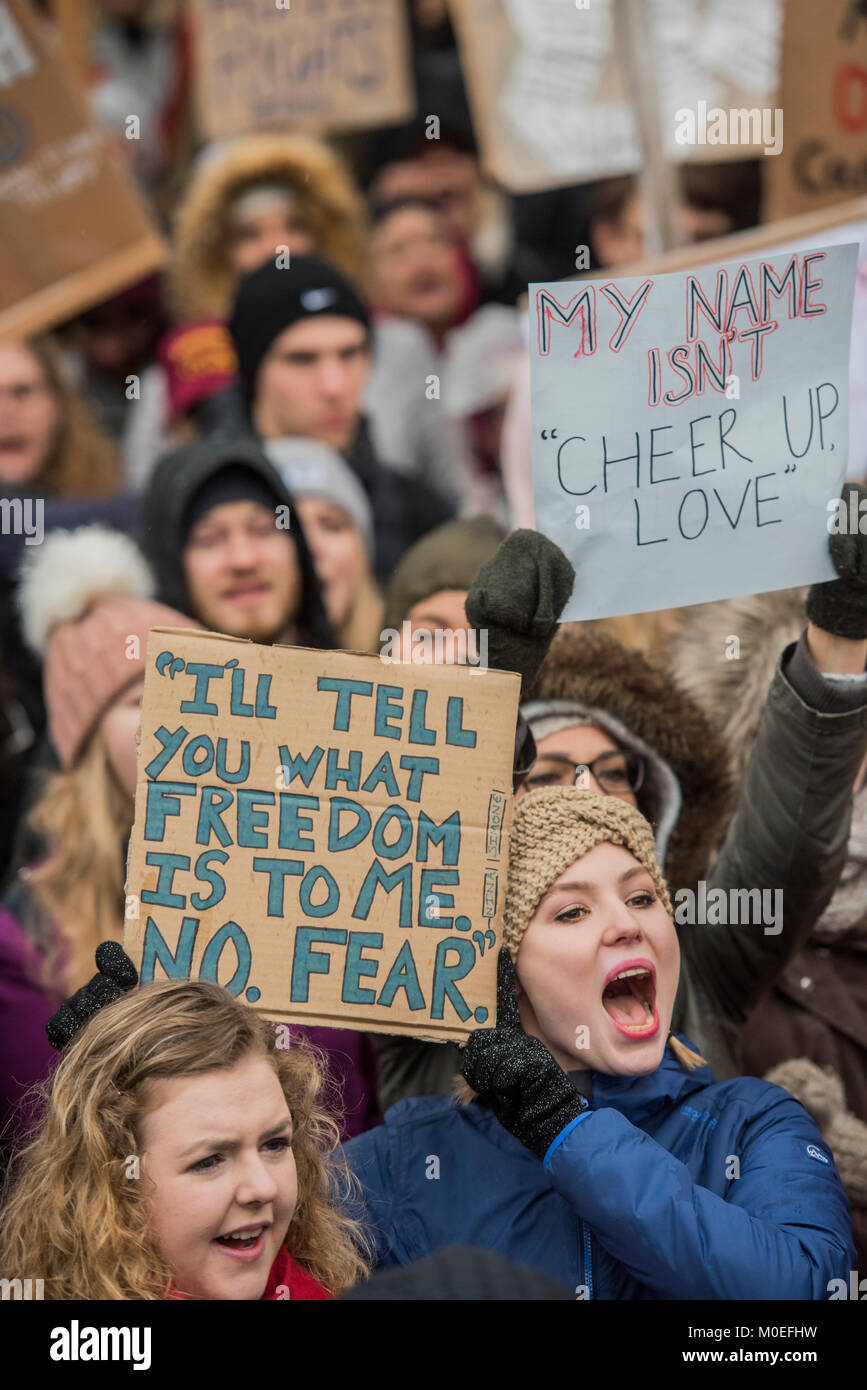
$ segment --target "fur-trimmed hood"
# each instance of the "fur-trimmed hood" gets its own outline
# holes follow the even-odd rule
[[[690,608],[670,651],[669,665],[675,680],[696,702],[723,735],[738,782],[742,780],[754,744],[766,696],[783,648],[798,638],[805,625],[805,588],[795,588],[694,606]]]
[[[606,634],[587,632],[580,624],[562,624],[527,698],[534,700],[577,702],[589,711],[598,710],[606,723],[617,722],[629,736],[633,746],[644,745],[674,774],[679,787],[682,809],[669,833],[664,869],[671,890],[692,886],[704,875],[732,808],[732,783],[724,744],[696,703],[673,683],[669,675],[636,651],[628,650]]]
[[[297,198],[300,213],[313,238],[317,253],[337,266],[360,287],[365,271],[366,222],[363,201],[346,163],[324,143],[301,134],[258,133],[231,140],[219,153],[212,154],[194,173],[177,210],[174,231],[174,254],[169,269],[171,303],[179,322],[206,317],[227,318],[236,281],[228,266],[227,212],[234,197],[245,187],[264,181],[286,184]]]

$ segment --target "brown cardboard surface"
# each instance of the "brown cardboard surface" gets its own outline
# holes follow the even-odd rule
[[[620,166],[591,176],[581,166],[580,153],[571,177],[546,164],[535,145],[521,138],[520,130],[505,127],[498,114],[498,103],[511,66],[517,55],[519,42],[503,0],[447,0],[457,39],[484,171],[513,192],[532,192],[627,172]],[[635,98],[623,70],[614,30],[593,103],[612,110]],[[696,144],[682,147],[677,158],[694,162],[722,162],[747,158],[759,152],[762,147],[747,144],[727,145]],[[720,101],[713,103],[727,110],[768,106],[768,95],[761,96],[726,78],[722,83]],[[679,102],[665,98],[664,114],[670,120]],[[563,0],[563,10],[571,10],[571,0]],[[575,7],[576,24],[580,24],[581,12]],[[638,172],[639,157],[629,172]],[[701,8],[705,0],[693,0],[694,5]]]
[[[409,62],[409,39],[402,0],[295,0],[278,6],[277,0],[246,0],[227,6],[223,0],[193,0],[196,84],[200,120],[206,133],[214,139],[262,128],[284,125],[323,132],[397,123],[410,117],[415,108]]]
[[[511,769],[520,680],[515,674],[452,666],[386,663],[377,657],[258,644],[191,630],[153,629],[148,641],[134,826],[129,849],[125,945],[145,981],[168,978],[212,978],[274,1019],[456,1040],[495,1018],[496,972],[511,812]],[[348,717],[339,718],[338,695],[320,683],[350,680],[367,684],[345,699]],[[207,690],[199,662],[214,668]],[[381,876],[395,875],[389,892]]]
[[[0,110],[0,338],[22,337],[47,329],[160,267],[166,257],[165,245],[102,131],[91,121],[84,92],[64,65],[56,32],[35,15],[27,0],[3,0],[7,38],[11,35],[12,57],[6,49]]]
[[[766,175],[766,217],[779,218],[838,202],[848,196],[867,193],[867,16],[848,0],[826,0],[819,6],[811,0],[787,0],[785,9],[779,103],[784,113],[784,140],[782,153],[771,160]]]

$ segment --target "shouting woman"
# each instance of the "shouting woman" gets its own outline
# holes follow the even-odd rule
[[[485,1247],[539,1269],[585,1298],[798,1299],[827,1297],[828,1282],[854,1268],[848,1205],[831,1155],[807,1112],[784,1090],[757,1079],[741,1077],[719,1082],[686,1040],[669,1032],[680,969],[680,948],[650,826],[637,810],[619,798],[556,786],[531,792],[517,801],[512,835],[496,1027],[474,1031],[464,1052],[462,1072],[476,1099],[462,1106],[446,1096],[407,1099],[388,1111],[385,1125],[350,1142],[346,1153],[365,1191],[367,1217],[380,1265],[402,1264],[456,1242]]]

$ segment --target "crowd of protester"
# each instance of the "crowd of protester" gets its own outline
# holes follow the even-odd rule
[[[526,289],[529,282],[574,274],[575,244],[588,244],[593,269],[641,261],[648,214],[633,177],[518,198],[493,185],[481,169],[444,5],[409,7],[421,110],[451,111],[432,140],[423,120],[333,141],[273,130],[203,145],[189,117],[189,36],[182,22],[156,23],[148,0],[102,1],[94,40],[95,110],[110,131],[130,109],[154,112],[147,140],[123,152],[171,247],[166,269],[35,339],[0,344],[0,496],[43,503],[45,540],[0,536],[0,1150],[8,1176],[0,1219],[0,1277],[40,1276],[52,1299],[301,1299],[375,1295],[380,1270],[465,1246],[464,1272],[484,1250],[512,1263],[477,1273],[489,1296],[640,1298],[822,1298],[867,1252],[867,544],[853,535],[833,555],[839,578],[822,585],[648,615],[579,624],[557,622],[572,587],[598,583],[532,530]],[[515,807],[496,1026],[475,1031],[467,1046],[292,1024],[292,1047],[277,1048],[273,1025],[215,984],[137,984],[121,943],[147,630],[157,625],[195,627],[263,643],[378,653],[386,632],[486,632],[489,664],[522,674]],[[683,168],[683,237],[696,242],[758,223],[760,161]],[[783,930],[677,922],[672,900],[703,882],[709,890],[782,890]],[[417,1285],[382,1285],[381,1297],[425,1297],[443,1276],[436,1266]],[[591,1051],[575,1056],[573,1020],[581,1010],[598,1022]],[[617,982],[608,967],[637,958],[642,983]],[[148,1185],[127,1180],[122,1162],[143,1153]],[[233,1135],[231,1152],[213,1155],[200,1135]],[[740,659],[719,661],[730,633],[740,634]]]

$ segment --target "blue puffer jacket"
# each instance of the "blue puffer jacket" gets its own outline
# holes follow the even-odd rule
[[[468,1244],[496,1250],[515,1261],[537,1268],[586,1299],[826,1299],[829,1279],[847,1276],[855,1266],[847,1199],[820,1133],[802,1107],[781,1088],[750,1077],[716,1082],[707,1066],[688,1074],[667,1049],[659,1069],[643,1078],[624,1078],[594,1073],[593,1107],[564,1129],[541,1162],[478,1103],[459,1108],[449,1097],[412,1098],[390,1108],[384,1125],[347,1143],[345,1153],[363,1188],[366,1211],[380,1266],[403,1264],[450,1244]]]

